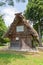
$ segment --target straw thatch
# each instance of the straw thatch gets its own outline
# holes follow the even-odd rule
[[[38,34],[34,28],[32,27],[31,26],[29,22],[27,22],[27,21],[21,13],[17,13],[16,15],[15,13],[15,18],[8,31],[6,32],[8,33],[5,33],[4,37],[6,37],[10,38],[12,34],[13,36],[15,34],[14,30],[15,31],[14,29],[18,22],[23,22],[24,24],[24,26],[25,24],[28,29],[28,33],[35,39],[39,42],[39,38]]]

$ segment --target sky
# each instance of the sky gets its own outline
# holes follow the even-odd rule
[[[15,12],[16,13],[22,12],[23,13],[26,8],[26,7],[28,0],[26,0],[26,2],[25,3],[19,2],[18,3],[14,0],[13,0],[14,2],[14,6],[9,6],[6,2],[6,5],[2,7],[0,7],[0,10],[1,14],[4,14],[3,18],[4,18],[5,23],[7,26],[11,26],[10,25],[13,21],[15,16]]]

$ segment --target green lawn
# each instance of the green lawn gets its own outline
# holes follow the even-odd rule
[[[37,53],[25,53],[21,52],[20,54],[20,52],[8,51],[0,51],[0,65],[43,65],[43,52]]]

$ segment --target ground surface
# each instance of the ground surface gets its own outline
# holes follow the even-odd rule
[[[8,51],[0,51],[0,65],[43,65],[43,52],[33,53],[24,52],[20,52]]]
[[[43,65],[43,50],[38,52],[31,52],[33,53],[27,52],[15,52],[14,50],[10,51],[12,50],[5,50],[9,47],[5,46],[0,46],[0,65]]]

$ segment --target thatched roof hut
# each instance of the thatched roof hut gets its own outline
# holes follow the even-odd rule
[[[32,46],[32,41],[34,39],[39,42],[39,37],[38,34],[36,31],[33,27],[32,28],[29,22],[27,22],[27,21],[21,13],[16,13],[15,16],[13,23],[10,26],[9,30],[5,33],[4,37],[8,37],[10,39],[12,48],[14,46],[14,47],[20,47],[21,48],[23,46],[24,43],[27,44],[27,46],[30,46],[31,47]],[[25,47],[26,45],[24,45]],[[19,42],[20,42],[20,43]],[[18,43],[19,43],[19,44]],[[18,45],[17,45],[18,44]]]

